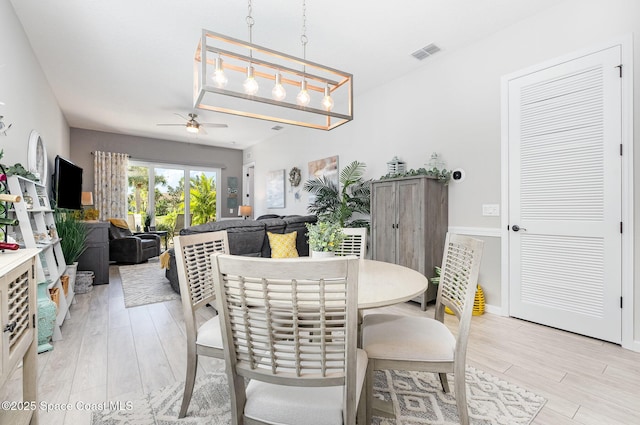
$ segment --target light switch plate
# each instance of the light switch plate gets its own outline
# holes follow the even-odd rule
[[[500,214],[500,209],[499,204],[483,204],[482,209],[483,216],[499,216]]]

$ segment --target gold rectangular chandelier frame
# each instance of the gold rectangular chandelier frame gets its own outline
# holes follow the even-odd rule
[[[207,110],[317,129],[330,130],[353,120],[353,75],[345,72],[248,42],[204,29],[195,54],[194,69],[194,107]],[[254,78],[259,83],[259,92],[253,95],[246,94],[242,85],[247,75],[247,68],[252,66]],[[286,98],[278,101],[270,96],[278,74],[280,74],[280,82],[286,90]],[[221,68],[229,82],[223,87],[215,85],[213,78],[217,63],[221,59]],[[296,103],[296,96],[303,86],[304,80],[312,101],[305,107]],[[331,110],[324,109],[321,104],[322,98],[329,93],[334,104]]]

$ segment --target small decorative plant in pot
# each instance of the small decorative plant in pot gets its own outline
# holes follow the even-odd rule
[[[67,266],[77,261],[80,256],[84,251],[86,242],[87,232],[85,225],[80,221],[72,211],[63,209],[56,209],[54,216],[55,224],[58,236],[61,240],[61,247]]]
[[[75,278],[77,266],[77,260],[86,248],[87,230],[85,226],[72,211],[63,209],[56,209],[54,216],[55,227],[58,237],[61,239],[60,246],[67,265],[67,273],[69,276],[69,287],[75,288]]]
[[[309,247],[312,257],[320,257],[333,256],[335,252],[346,237],[339,223],[327,221],[320,221],[312,225],[308,223],[306,225],[308,231],[307,235],[309,238]]]
[[[147,212],[145,217],[144,224],[144,231],[147,232],[150,230],[151,223],[152,219],[151,215],[148,213]]]

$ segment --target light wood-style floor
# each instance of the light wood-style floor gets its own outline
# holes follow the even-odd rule
[[[85,402],[123,401],[184,379],[186,350],[182,309],[179,300],[125,309],[118,268],[112,265],[109,285],[95,286],[91,293],[76,296],[77,302],[71,309],[71,318],[66,321],[62,329],[64,340],[56,342],[53,351],[39,355],[38,387],[40,400],[49,404]],[[548,401],[533,423],[537,425],[631,425],[640,423],[640,353],[630,352],[615,345],[515,319],[486,314],[473,318],[468,354],[468,364],[544,396]],[[40,412],[41,425],[89,425],[90,412],[74,409],[70,411]],[[384,309],[414,315],[433,315],[432,305],[425,314],[413,302]],[[16,400],[22,390],[18,372],[7,387],[8,394],[0,394],[0,400]],[[201,358],[199,374],[218,369],[222,366],[218,360]],[[453,323],[455,319],[448,315],[447,321]]]

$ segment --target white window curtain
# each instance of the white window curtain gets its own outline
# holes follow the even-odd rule
[[[128,154],[95,151],[94,154],[94,192],[96,195],[95,206],[99,211],[101,220],[105,220],[109,218],[127,218],[127,182]]]

